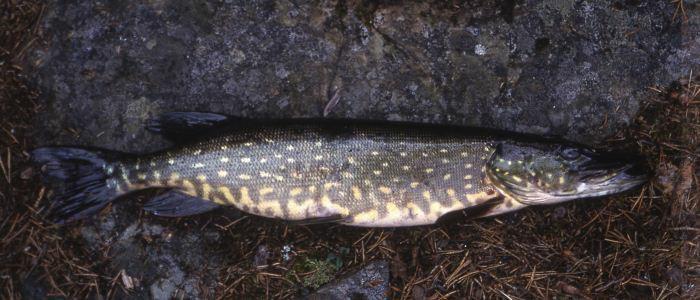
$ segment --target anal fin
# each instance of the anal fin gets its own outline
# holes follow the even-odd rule
[[[320,217],[307,218],[307,219],[293,221],[289,221],[289,223],[296,225],[312,225],[316,224],[335,223],[341,223],[347,219],[345,216],[338,214],[328,216]]]
[[[215,209],[219,206],[213,202],[196,197],[190,196],[176,190],[170,190],[151,199],[145,203],[143,209],[152,213],[157,216],[176,217],[180,217],[199,214]]]

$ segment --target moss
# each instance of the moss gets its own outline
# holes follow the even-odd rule
[[[315,289],[330,281],[334,278],[334,274],[339,270],[342,265],[342,261],[339,261],[337,257],[333,256],[329,256],[326,260],[311,258],[305,258],[297,260],[292,268],[292,273],[287,276],[289,280],[295,274],[301,277],[301,282],[304,287]]]

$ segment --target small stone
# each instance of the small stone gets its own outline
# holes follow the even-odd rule
[[[316,291],[308,296],[308,299],[362,299],[375,300],[386,299],[388,295],[390,279],[389,276],[389,262],[381,260],[371,262],[358,271],[335,282],[332,282],[320,288]]]
[[[254,267],[259,268],[264,267],[268,265],[268,260],[270,256],[270,252],[268,246],[264,244],[258,246],[256,253],[254,257],[253,262]]]
[[[34,173],[32,167],[26,167],[20,174],[20,178],[23,180],[27,180],[31,179]]]
[[[551,215],[553,219],[558,220],[563,218],[566,214],[566,208],[563,207],[563,206],[559,206],[555,208]]]

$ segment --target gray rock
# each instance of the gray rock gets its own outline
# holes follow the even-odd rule
[[[347,299],[359,299],[374,300],[387,299],[389,288],[389,262],[383,261],[375,261],[368,264],[360,270],[350,275],[335,282],[330,283],[322,287],[307,297],[307,299],[332,299],[336,300]]]
[[[393,1],[326,1],[319,3],[256,0],[250,1],[53,1],[48,2],[40,28],[46,38],[45,46],[32,49],[25,64],[41,94],[42,113],[37,117],[37,144],[78,144],[133,152],[152,151],[167,146],[166,141],[144,130],[144,119],[164,111],[185,110],[209,111],[252,117],[321,117],[327,103],[337,90],[340,101],[330,112],[330,118],[363,118],[446,123],[490,127],[541,134],[557,134],[577,141],[593,143],[628,125],[653,85],[664,86],[700,68],[699,5],[688,3],[688,23],[673,18],[675,7],[671,1],[576,1],[572,0],[518,1],[470,1],[460,4],[410,2],[401,5]],[[136,207],[119,204],[102,223],[81,229],[86,242],[96,249],[105,244],[111,245],[113,275],[123,268],[129,275],[143,279],[137,292],[147,297],[197,296],[193,282],[212,289],[216,270],[206,259],[219,260],[216,255],[203,254],[201,242],[218,234],[185,229],[172,232],[172,239],[163,238],[168,230],[135,219]],[[153,240],[152,244],[140,242],[143,236]]]
[[[338,88],[341,101],[331,112],[331,117],[405,120],[493,127],[535,133],[562,135],[577,141],[596,142],[629,123],[641,100],[649,95],[649,86],[669,84],[700,64],[700,42],[697,34],[696,5],[689,5],[691,20],[685,25],[672,17],[676,6],[668,1],[568,1],[472,1],[458,5],[417,3],[393,4],[326,2],[316,4],[281,1],[197,1],[193,3],[179,1],[71,2],[54,1],[49,5],[42,25],[50,46],[34,50],[28,61],[34,66],[35,83],[43,90],[42,102],[47,107],[38,122],[41,143],[75,143],[133,151],[149,151],[166,145],[143,130],[143,121],[149,116],[171,110],[203,110],[255,117],[297,117],[320,116],[333,91]]]
[[[128,203],[118,202],[113,210],[98,222],[81,227],[81,235],[97,254],[109,248],[108,253],[110,268],[136,279],[134,287],[128,291],[128,297],[148,299],[199,298],[203,295],[215,295],[216,278],[222,258],[220,254],[212,253],[206,249],[218,246],[218,234],[211,229],[202,231],[198,228],[165,228],[147,218],[141,220],[133,213],[140,208]]]

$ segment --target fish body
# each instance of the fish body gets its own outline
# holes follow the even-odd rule
[[[69,221],[89,215],[113,199],[130,192],[150,188],[161,188],[169,191],[147,202],[144,208],[158,215],[181,216],[204,212],[218,206],[233,206],[245,212],[265,217],[294,221],[329,221],[356,226],[389,227],[432,224],[447,213],[472,207],[486,207],[480,216],[496,215],[535,204],[546,204],[555,200],[540,199],[523,191],[538,186],[562,186],[576,179],[555,171],[531,175],[538,162],[532,155],[570,146],[547,140],[490,130],[422,124],[330,121],[308,119],[260,122],[204,113],[171,113],[150,124],[150,128],[173,137],[199,136],[195,141],[180,147],[141,156],[72,148],[41,148],[34,151],[35,162],[48,167],[47,178],[58,178],[64,187],[55,200],[54,215],[59,222]],[[629,189],[643,182],[643,173],[630,184],[606,190],[598,196]],[[77,169],[75,157],[87,160],[82,169],[93,169],[72,174],[65,169]],[[606,170],[630,170],[632,166],[626,162],[622,165],[606,166]],[[518,184],[526,180],[532,184],[521,189]]]

